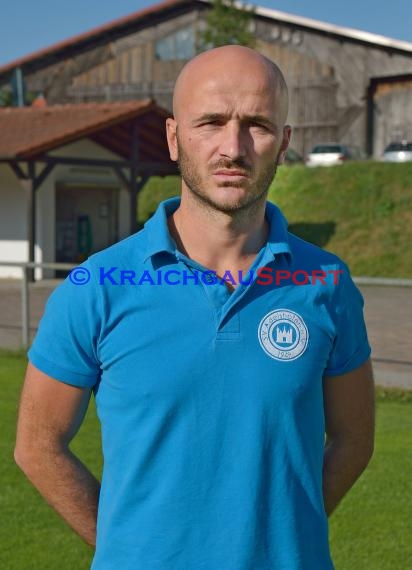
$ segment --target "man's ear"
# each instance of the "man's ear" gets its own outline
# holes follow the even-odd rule
[[[172,161],[177,161],[178,159],[177,131],[177,121],[173,118],[167,118],[166,121],[166,133],[168,146],[169,150],[169,154]]]
[[[290,125],[285,125],[283,129],[282,143],[280,149],[278,156],[278,163],[279,165],[284,163],[287,150],[289,146],[292,132],[292,129]]]

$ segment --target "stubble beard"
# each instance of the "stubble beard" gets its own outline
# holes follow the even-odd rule
[[[262,203],[266,201],[270,185],[274,179],[276,174],[279,161],[279,156],[280,152],[273,163],[269,163],[268,167],[263,170],[255,181],[253,185],[254,190],[247,193],[236,201],[226,202],[219,202],[215,200],[205,191],[201,176],[193,162],[188,156],[177,137],[178,153],[178,165],[183,181],[194,199],[200,203],[203,207],[210,211],[223,213],[235,217],[243,217],[251,215],[254,211],[259,210]],[[242,159],[235,161],[228,159],[215,164],[213,168],[240,168],[252,175],[251,169],[246,165]],[[220,185],[223,189],[225,187],[240,188],[244,187],[243,182],[227,182]]]

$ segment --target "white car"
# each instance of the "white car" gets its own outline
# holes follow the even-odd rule
[[[306,165],[310,167],[323,166],[330,166],[342,164],[348,160],[358,160],[362,158],[360,150],[355,147],[338,143],[324,143],[315,145],[311,151],[307,156],[306,161]]]
[[[386,162],[403,162],[412,161],[412,142],[405,141],[393,142],[386,147],[382,156],[382,160]]]

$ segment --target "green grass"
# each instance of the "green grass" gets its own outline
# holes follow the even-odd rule
[[[92,550],[77,537],[43,500],[16,466],[13,459],[13,450],[15,438],[15,429],[18,401],[26,363],[24,354],[0,351],[0,387],[1,391],[0,410],[1,433],[0,438],[0,500],[1,526],[0,537],[0,568],[6,570],[85,570],[89,568],[92,554]],[[90,406],[89,412],[73,446],[74,450],[96,475],[100,473],[101,459],[99,452],[99,429],[94,406]]]
[[[375,455],[368,469],[344,500],[329,522],[332,550],[337,570],[408,570],[412,559],[412,543],[410,539],[410,498],[412,494],[412,457],[410,452],[412,427],[412,393],[400,390],[378,389],[377,441]],[[14,464],[12,457],[14,441],[17,404],[25,366],[24,354],[0,352],[0,385],[1,389],[0,412],[1,429],[0,446],[0,503],[1,521],[0,544],[0,568],[7,570],[86,570],[90,565],[91,551],[43,501]],[[96,474],[100,472],[99,432],[95,411],[92,407],[80,432],[76,438],[74,449]]]
[[[398,164],[388,164],[373,162],[349,163],[338,167],[309,169],[303,166],[281,167],[268,195],[272,201],[279,205],[289,221],[291,231],[303,238],[336,253],[348,263],[354,275],[412,278],[412,169],[412,163]],[[179,177],[152,178],[143,190],[139,202],[139,222],[143,223],[154,211],[159,201],[168,197],[179,194]]]
[[[376,450],[370,465],[344,500],[331,518],[330,535],[333,557],[337,570],[405,570],[411,568],[412,554],[411,528],[412,464],[411,446],[412,422],[412,403],[410,398],[396,392],[389,397],[387,392],[384,399],[378,398]],[[401,398],[398,402],[397,395]]]

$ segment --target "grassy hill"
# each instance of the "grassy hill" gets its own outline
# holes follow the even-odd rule
[[[412,278],[412,163],[392,164],[366,162],[362,163],[349,163],[338,167],[309,169],[303,166],[281,167],[270,190],[269,198],[279,206],[287,217],[292,232],[341,256],[349,265],[354,275]],[[178,177],[169,177],[164,179],[152,178],[142,192],[139,202],[139,220],[142,224],[155,209],[159,201],[179,193],[180,182]]]

